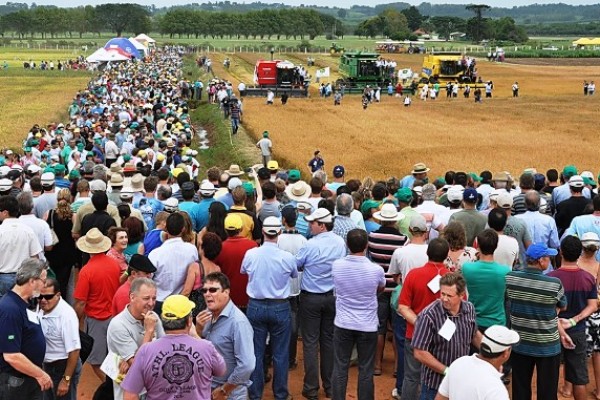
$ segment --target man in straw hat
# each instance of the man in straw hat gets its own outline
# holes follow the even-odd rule
[[[112,315],[111,310],[112,300],[119,286],[121,271],[118,262],[105,254],[111,248],[111,240],[102,234],[98,228],[92,228],[82,237],[76,243],[79,250],[90,255],[90,259],[81,270],[74,293],[75,304],[74,308],[80,321],[80,329],[84,329],[88,334],[94,338],[94,344],[91,352],[87,360],[96,375],[104,382],[105,374],[99,369],[107,353],[107,331]]]
[[[179,399],[187,400],[217,398],[211,392],[211,384],[213,376],[223,376],[227,371],[227,366],[223,358],[210,341],[194,338],[188,334],[193,324],[192,314],[195,304],[183,295],[171,295],[165,299],[161,319],[166,335],[140,348],[121,386],[126,392],[125,399],[138,399],[141,392],[146,391],[148,398],[163,398],[166,392]]]
[[[412,189],[413,186],[416,180],[419,180],[426,184],[428,179],[426,174],[431,170],[424,163],[420,162],[415,164],[414,165],[410,175],[405,176],[400,182],[400,187],[404,188],[408,188]]]
[[[300,306],[300,311],[303,317],[301,321],[301,328],[303,339],[304,365],[305,374],[302,395],[310,400],[318,399],[319,383],[319,371],[323,381],[322,385],[327,397],[332,396],[333,350],[333,337],[335,310],[335,299],[333,292],[332,264],[336,260],[346,256],[346,246],[344,240],[333,232],[333,216],[330,211],[324,208],[320,208],[305,218],[309,223],[311,233],[313,237],[296,255],[297,267],[303,270],[303,278],[301,283]]]

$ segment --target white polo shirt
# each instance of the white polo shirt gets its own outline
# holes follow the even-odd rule
[[[438,390],[438,393],[450,399],[471,400],[509,400],[507,389],[500,379],[502,374],[489,363],[481,359],[476,355],[464,356],[456,360],[450,365],[448,373],[443,379]]]
[[[153,278],[157,285],[157,300],[163,302],[169,295],[181,293],[184,285],[187,274],[187,267],[192,263],[198,261],[198,251],[194,245],[190,243],[185,243],[180,237],[168,239],[159,247],[151,251],[148,257],[157,270],[154,274]]]
[[[67,359],[70,352],[81,349],[79,334],[79,322],[76,314],[74,310],[65,300],[61,298],[55,308],[50,313],[45,314],[40,310],[39,314],[41,326],[46,340],[46,351],[44,359],[45,363]]]
[[[15,218],[6,218],[0,226],[0,273],[16,273],[22,262],[26,259],[35,256],[43,251],[36,235],[31,228],[25,225]]]

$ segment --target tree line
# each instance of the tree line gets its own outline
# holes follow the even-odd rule
[[[125,33],[137,34],[145,32],[158,32],[171,38],[178,37],[213,38],[294,39],[309,40],[325,35],[332,39],[341,38],[350,33],[366,38],[388,37],[395,40],[416,39],[413,32],[420,28],[427,32],[437,32],[441,38],[449,39],[452,32],[465,32],[469,41],[478,42],[484,39],[513,41],[519,43],[528,40],[524,28],[516,25],[514,19],[507,17],[492,19],[483,15],[491,10],[487,5],[468,5],[465,9],[475,15],[471,19],[448,16],[424,16],[414,5],[399,11],[392,8],[385,9],[378,15],[362,21],[354,30],[350,30],[339,18],[304,7],[294,8],[264,9],[245,12],[223,11],[219,12],[176,7],[164,13],[152,13],[150,8],[134,4],[100,4],[102,5],[71,8],[45,7],[21,8],[17,11],[0,17],[0,35],[14,31],[19,38],[39,36],[54,38],[62,35],[71,37],[88,33],[112,32],[119,36]]]
[[[473,4],[465,7],[467,11],[475,14],[470,18],[464,18],[449,16],[423,16],[416,7],[412,6],[401,11],[390,8],[383,11],[378,15],[365,20],[359,24],[354,33],[358,36],[372,38],[383,36],[396,40],[417,40],[413,32],[420,29],[426,32],[436,32],[440,38],[449,40],[452,33],[459,32],[465,33],[466,39],[477,43],[483,40],[502,41],[509,41],[522,44],[528,40],[528,35],[524,28],[517,25],[511,17],[504,17],[497,19],[485,18],[484,13],[490,10],[489,6],[482,4]]]

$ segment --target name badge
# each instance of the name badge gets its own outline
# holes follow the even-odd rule
[[[441,277],[438,273],[433,279],[429,281],[427,285],[431,292],[435,294],[439,292],[440,290],[440,283]]]
[[[438,334],[448,341],[450,341],[456,330],[456,326],[454,322],[453,323],[450,319],[446,319],[446,320],[438,332]]]

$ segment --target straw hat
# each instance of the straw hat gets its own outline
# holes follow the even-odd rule
[[[405,215],[398,212],[395,205],[391,203],[387,203],[382,206],[380,211],[374,213],[373,216],[376,219],[382,221],[398,221],[404,219]]]
[[[418,163],[413,166],[413,171],[412,169],[411,174],[418,174],[425,173],[431,170],[423,163]]]
[[[112,244],[110,239],[102,234],[98,228],[92,228],[86,235],[78,240],[76,244],[79,250],[85,253],[92,254],[96,254],[103,253],[109,250]]]
[[[229,169],[224,172],[226,172],[231,176],[240,176],[244,174],[239,165],[235,164],[231,164],[233,165],[230,165]]]
[[[143,175],[138,173],[138,174],[133,175],[131,179],[131,189],[135,192],[142,192],[143,190],[143,185],[144,179]]]
[[[310,196],[311,192],[311,187],[306,182],[302,181],[298,181],[292,185],[287,186],[285,191],[290,200],[297,201],[301,201],[305,200]]]

